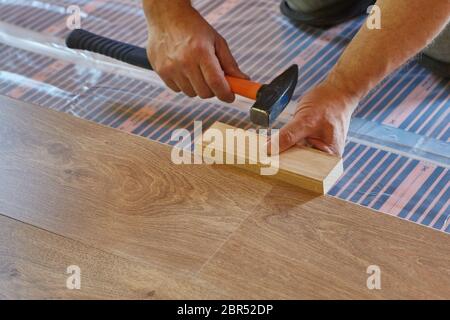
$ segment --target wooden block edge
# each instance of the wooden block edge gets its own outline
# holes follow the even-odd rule
[[[288,183],[319,194],[326,194],[334,185],[343,173],[343,161],[341,157],[324,180],[320,180],[285,170],[280,167],[277,174],[264,176],[272,179],[273,178]],[[256,174],[261,167],[260,165],[240,164],[232,164],[232,166],[248,171],[255,172]],[[204,145],[202,141],[195,140],[194,143],[194,153],[201,155],[204,159],[208,157],[203,154]],[[216,120],[206,131],[212,128],[216,129],[225,128],[236,128],[232,126]],[[319,150],[308,148],[313,152],[323,156],[332,157],[332,155],[327,154]],[[198,146],[201,144],[203,149]]]

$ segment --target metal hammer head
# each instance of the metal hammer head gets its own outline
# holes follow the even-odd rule
[[[259,90],[257,94],[256,100],[250,110],[250,118],[253,123],[261,126],[268,127],[273,123],[280,114],[283,111],[290,101],[297,83],[298,75],[298,65],[294,64],[277,77],[269,84],[264,84]]]

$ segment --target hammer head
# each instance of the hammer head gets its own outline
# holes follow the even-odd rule
[[[292,97],[295,88],[297,84],[298,74],[298,67],[295,63],[277,77],[269,84],[264,84],[258,91],[256,100],[250,110],[250,118],[253,123],[261,126],[268,127],[272,124],[289,103]]]

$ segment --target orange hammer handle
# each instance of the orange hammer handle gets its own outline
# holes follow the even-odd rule
[[[226,79],[229,84],[232,91],[236,94],[249,98],[253,100],[256,100],[257,93],[260,88],[263,85],[249,80],[231,77],[226,75]]]

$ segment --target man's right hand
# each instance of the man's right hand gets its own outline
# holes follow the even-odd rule
[[[241,78],[249,78],[241,72],[224,38],[190,5],[190,1],[183,0],[173,1],[144,1],[144,9],[147,17],[149,36],[147,49],[149,61],[166,85],[176,92],[182,92],[191,97],[211,98],[216,95],[221,101],[232,102],[235,98],[226,79],[225,75]]]

